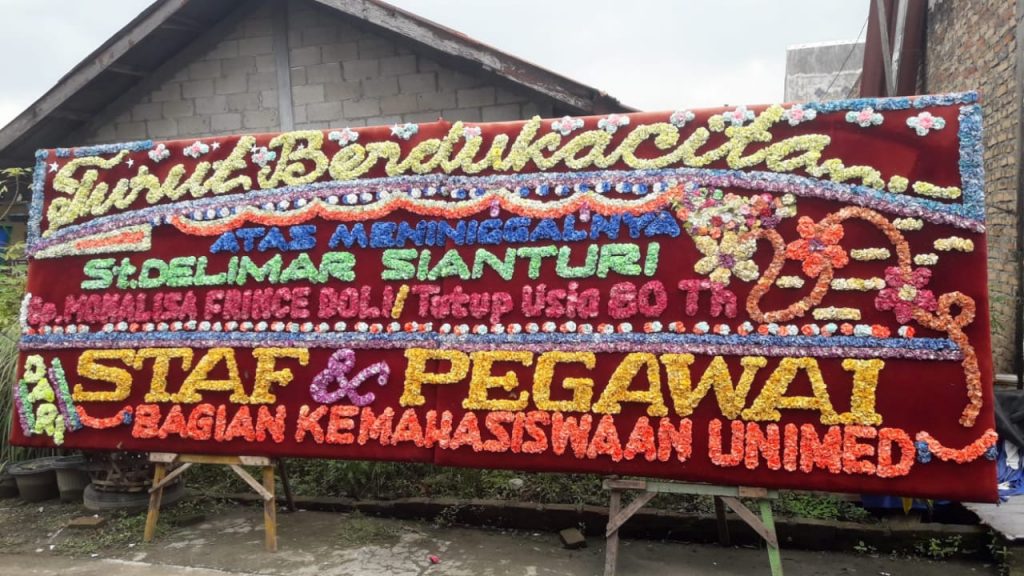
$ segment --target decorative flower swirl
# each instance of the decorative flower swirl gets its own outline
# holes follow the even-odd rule
[[[716,242],[712,237],[703,235],[694,237],[694,241],[696,246],[704,256],[695,264],[694,269],[697,273],[709,276],[712,281],[727,285],[732,275],[746,282],[756,280],[759,276],[759,269],[752,259],[756,249],[756,240],[752,238],[743,238],[739,233],[728,231],[723,234],[720,242]]]
[[[932,272],[929,268],[916,268],[906,277],[899,267],[887,267],[885,273],[886,288],[880,291],[875,300],[875,307],[880,310],[891,310],[895,312],[897,320],[901,323],[909,322],[913,317],[914,310],[918,308],[932,312],[937,309],[937,301],[932,291],[924,289],[930,279]]]
[[[810,277],[818,277],[826,268],[835,269],[844,267],[849,261],[847,253],[839,244],[844,235],[844,230],[842,225],[838,223],[815,223],[810,217],[803,216],[798,220],[797,230],[801,238],[788,244],[785,251],[786,258],[802,261],[802,271]]]

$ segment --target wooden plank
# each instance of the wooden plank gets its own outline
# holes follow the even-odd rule
[[[184,463],[171,471],[171,473],[162,478],[159,483],[155,483],[149,490],[151,494],[157,490],[161,490],[176,478],[185,472],[193,463]]]
[[[720,496],[714,496],[714,504],[719,544],[723,546],[731,546],[731,539],[727,522],[725,505]]]
[[[187,4],[190,0],[165,0],[154,4],[152,10],[145,13],[130,24],[131,28],[119,33],[108,45],[89,55],[51,89],[0,131],[0,150],[5,149],[23,135],[39,121],[64,103],[130,50],[136,44],[151,33]]]
[[[269,458],[256,456],[232,456],[220,455],[198,454],[189,454],[185,455],[178,455],[178,460],[182,462],[188,462],[200,464],[215,464],[226,465],[235,464],[255,466],[263,466],[267,465],[271,462]]]
[[[151,452],[149,455],[149,461],[155,463],[163,463],[168,464],[174,462],[179,455],[175,453]]]
[[[138,77],[146,76],[147,72],[133,67],[117,65],[111,65],[105,70],[106,72]]]
[[[273,26],[273,49],[275,60],[275,67],[277,83],[279,122],[281,131],[289,131],[294,130],[294,117],[290,65],[290,52],[288,38],[288,7],[285,0],[274,0],[271,7]]]
[[[778,497],[777,491],[754,488],[742,488],[734,486],[724,486],[695,483],[685,483],[649,480],[646,483],[648,490],[666,493],[687,494],[711,496],[728,496],[736,498],[747,496],[741,495],[741,491],[755,491],[758,495],[763,494],[762,498],[774,499]]]
[[[190,43],[170,57],[161,65],[115,99],[88,122],[68,136],[65,143],[76,143],[109,123],[128,107],[133,105],[145,95],[160,87],[161,84],[185,66],[204,54],[218,44],[236,25],[250,14],[253,8],[249,2],[241,2],[239,6],[230,11],[227,15],[201,33]],[[0,145],[0,151],[5,146]],[[188,0],[176,0],[182,2]]]
[[[615,532],[631,517],[652,499],[657,494],[654,492],[642,492],[623,509],[617,513],[614,517],[610,517],[606,530],[606,537]]]
[[[266,501],[273,500],[274,496],[269,492],[246,471],[240,466],[236,464],[229,464],[230,468],[244,481]]]
[[[742,503],[735,498],[728,496],[720,497],[727,506],[731,509],[753,529],[769,544],[778,547],[777,539],[774,533],[768,531],[762,521]]]
[[[885,74],[885,80],[886,94],[883,96],[895,96],[894,77],[892,71],[892,53],[889,42],[887,16],[885,6],[885,0],[875,0],[878,17],[881,45],[883,56],[883,63]]]
[[[604,576],[614,576],[616,571],[617,558],[619,539],[619,535],[617,529],[610,534],[606,536],[606,554],[604,572]],[[613,489],[610,493],[609,514],[610,519],[616,517],[619,511],[621,500],[621,492]]]
[[[749,487],[739,486],[737,489],[737,495],[741,498],[766,498],[768,495],[768,489],[757,487]]]
[[[476,67],[496,74],[513,83],[543,95],[581,112],[596,114],[595,101],[601,98],[609,99],[600,91],[502,52],[410,13],[392,6],[372,0],[315,0],[320,4],[330,7],[392,33],[401,36],[426,47],[463,60]]]
[[[147,516],[144,531],[144,542],[151,542],[154,536],[158,518],[163,489],[159,487],[156,491],[151,493]],[[153,486],[158,486],[162,480],[166,472],[166,464],[159,462],[155,466]]]
[[[647,481],[642,479],[608,479],[603,482],[604,490],[645,490],[647,486]]]
[[[276,501],[274,497],[275,490],[274,485],[274,467],[270,465],[262,467],[263,477],[263,489],[272,496],[264,502],[265,548],[270,552],[277,552],[277,546]]]

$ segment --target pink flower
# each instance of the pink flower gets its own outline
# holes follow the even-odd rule
[[[910,273],[909,278],[905,278],[899,267],[886,267],[885,276],[886,288],[880,291],[875,300],[875,307],[880,310],[891,310],[895,312],[897,320],[901,323],[905,323],[911,320],[916,309],[934,311],[937,306],[937,301],[932,291],[924,289],[930,279],[932,271],[927,268],[918,268]]]

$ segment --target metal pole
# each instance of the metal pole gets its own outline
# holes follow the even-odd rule
[[[888,25],[885,4],[885,0],[876,0],[876,6],[878,19],[883,61],[885,76],[886,96],[894,96],[895,90],[892,69],[892,53],[889,40]]]
[[[1024,15],[1024,0],[1018,0],[1016,4],[1015,20],[1017,24],[1015,30],[1017,39],[1015,67],[1016,85],[1016,95],[1018,111],[1017,120],[1017,170],[1016,239],[1015,254],[1017,277],[1014,318],[1015,331],[1014,338],[1014,366],[1017,378],[1017,390],[1024,389],[1024,298],[1022,294],[1024,287],[1024,238],[1024,43],[1021,32],[1021,19]]]

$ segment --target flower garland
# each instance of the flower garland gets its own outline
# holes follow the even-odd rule
[[[836,278],[831,281],[831,288],[835,290],[852,291],[875,291],[883,289],[887,284],[882,278]]]
[[[865,248],[861,249],[853,249],[848,252],[851,259],[859,261],[871,261],[884,260],[891,257],[891,253],[889,249],[885,248]]]
[[[108,429],[123,425],[131,425],[132,422],[133,410],[132,406],[125,406],[115,414],[109,417],[94,417],[89,415],[83,406],[79,405],[75,407],[77,415],[81,423],[86,427],[94,429]]]
[[[974,249],[974,242],[970,239],[966,239],[961,237],[953,236],[954,237],[936,239],[933,243],[934,249],[940,251],[949,251],[972,252]]]
[[[936,456],[943,461],[962,464],[974,461],[986,454],[989,449],[995,445],[998,440],[998,435],[995,430],[987,429],[978,439],[964,447],[958,449],[946,447],[940,442],[925,431],[919,432],[916,437],[918,452],[918,461],[924,463],[930,461],[932,455]]]
[[[858,308],[829,307],[813,309],[812,314],[816,320],[825,321],[839,321],[846,320],[859,321],[861,318],[861,312]]]

